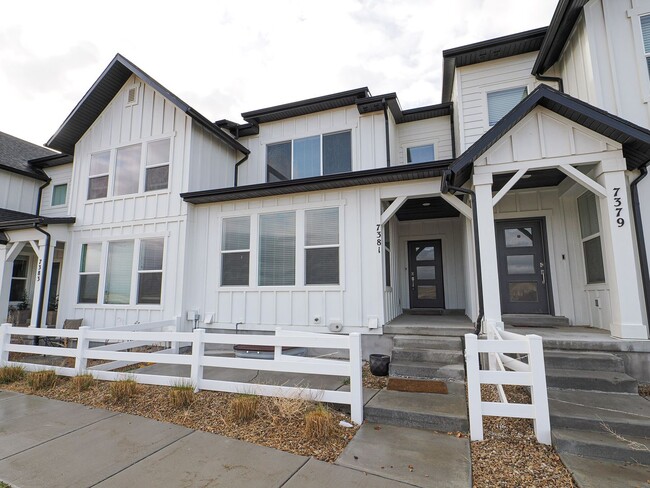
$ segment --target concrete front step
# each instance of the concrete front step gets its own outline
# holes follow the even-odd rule
[[[610,461],[600,459],[588,458],[566,453],[560,453],[560,457],[562,461],[571,473],[578,487],[583,488],[624,488],[648,486],[650,466],[633,463],[629,463]]]
[[[625,372],[623,359],[611,353],[599,352],[592,352],[586,351],[582,352],[553,350],[545,350],[544,354],[546,369],[553,369],[566,370],[564,369],[595,371]]]
[[[464,359],[463,352],[458,350],[430,349],[412,348],[394,347],[391,354],[391,361],[426,362],[434,362],[440,364],[463,364]]]
[[[586,457],[650,465],[650,439],[631,436],[626,436],[619,438],[612,434],[580,430],[562,429],[554,429],[552,432],[553,444],[558,452],[578,455]]]
[[[547,387],[554,388],[577,390],[585,390],[620,393],[633,393],[638,394],[638,384],[636,380],[625,373],[604,371],[598,371],[546,369]]]
[[[436,337],[417,335],[395,335],[393,338],[393,344],[394,348],[425,349],[432,349],[453,350],[462,351],[462,340],[458,337]]]
[[[650,438],[650,402],[638,395],[634,394],[548,389],[551,424],[553,428],[566,428],[599,432],[605,432],[608,428],[621,435],[629,435]]]
[[[390,376],[404,377],[409,378],[435,379],[447,381],[465,381],[465,370],[463,364],[442,364],[430,362],[404,361],[391,361],[389,371]]]
[[[366,421],[406,427],[421,428],[445,432],[467,432],[469,428],[465,395],[465,385],[448,384],[449,394],[403,392],[387,390],[382,390],[367,403],[364,409],[364,417]]]
[[[431,337],[461,337],[468,333],[474,333],[474,327],[434,326],[396,326],[386,325],[383,329],[384,334],[411,335]]]
[[[541,327],[555,326],[564,327],[571,325],[567,317],[536,314],[503,314],[502,319],[505,325],[517,326],[534,327],[536,326]]]

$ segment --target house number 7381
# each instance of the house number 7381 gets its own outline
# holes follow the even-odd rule
[[[382,239],[382,237],[381,224],[377,224],[376,227],[376,242],[378,249],[378,253],[381,253]]]
[[[623,210],[622,201],[621,197],[618,196],[621,189],[620,187],[613,188],[614,192],[614,208],[616,220],[618,227],[622,227],[625,223],[625,219],[621,215]]]

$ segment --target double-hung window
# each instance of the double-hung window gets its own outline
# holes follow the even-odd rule
[[[146,166],[145,175],[145,191],[150,191],[166,189],[168,188],[170,157],[170,138],[151,142],[147,146]]]
[[[339,284],[339,208],[329,208],[309,210],[305,210],[305,285]]]
[[[250,216],[243,216],[224,219],[222,229],[222,248],[221,286],[247,286],[249,282],[250,240]]]
[[[267,182],[281,181],[325,175],[350,171],[352,163],[351,136],[351,131],[344,131],[296,139],[267,145]]]
[[[67,198],[67,184],[63,184],[53,185],[51,204],[51,206],[60,206],[65,205]]]
[[[103,151],[91,155],[90,163],[88,191],[87,198],[89,199],[106,198],[108,190],[109,172],[111,153],[110,151]]]
[[[106,275],[104,291],[104,304],[130,304],[130,298],[134,245],[134,241],[130,240],[128,241],[112,241],[108,243],[108,254],[106,268]]]
[[[163,263],[164,239],[160,238],[140,240],[140,250],[138,268],[138,281],[137,304],[161,304],[162,277]]]
[[[489,92],[487,94],[488,116],[490,126],[494,125],[499,121],[528,95],[527,87],[524,86]]]
[[[601,243],[596,196],[590,192],[586,192],[577,199],[578,206],[581,234],[587,282],[588,284],[605,283],[605,274]]]
[[[9,301],[13,302],[22,301],[26,295],[27,289],[27,283],[29,258],[25,256],[20,256],[15,258],[13,266],[9,297]]]
[[[97,303],[100,273],[101,253],[101,244],[98,243],[94,244],[83,244],[81,250],[80,274],[78,294],[78,303]]]
[[[292,211],[279,213],[263,214],[259,216],[259,286],[295,286],[296,244],[296,213]]]

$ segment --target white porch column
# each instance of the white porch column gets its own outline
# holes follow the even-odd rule
[[[32,302],[32,311],[30,325],[36,326],[39,306],[40,302],[40,297],[41,283],[43,279],[45,258],[45,253],[49,252],[49,256],[47,266],[47,272],[45,278],[45,288],[43,298],[43,303],[41,327],[46,327],[47,306],[49,301],[49,290],[54,252],[55,241],[52,239],[49,250],[45,245],[44,237],[38,244],[37,262],[35,272],[34,290]]]
[[[612,312],[611,334],[615,337],[630,339],[648,339],[647,328],[643,321],[641,289],[642,285],[637,266],[633,228],[634,223],[630,207],[628,193],[629,185],[625,174],[626,164],[624,159],[601,162],[596,172],[596,181],[606,188],[607,198],[599,198],[602,223],[602,237],[604,265],[607,272],[607,282],[609,287]]]
[[[476,194],[477,214],[482,281],[482,287],[484,307],[484,323],[489,323],[503,329],[501,314],[498,270],[497,263],[497,251],[493,208],[492,185],[492,174],[475,174],[473,179],[474,189]]]
[[[4,245],[0,245],[0,322],[5,322],[8,314],[8,310],[10,290],[13,267],[13,260],[7,261],[8,246]]]

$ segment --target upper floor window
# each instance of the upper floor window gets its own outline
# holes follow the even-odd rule
[[[524,86],[490,92],[487,93],[488,114],[489,124],[491,126],[495,125],[500,120],[518,104],[522,100],[528,95],[527,87]]]
[[[141,143],[100,152],[91,155],[87,199],[93,199],[133,194],[143,191],[150,191],[168,189],[170,157],[170,138],[160,140]],[[144,183],[141,185],[141,173],[144,173]]]
[[[351,138],[351,131],[343,131],[334,133],[319,135],[267,145],[267,182],[283,181],[292,179],[312,177],[350,171],[352,161]]]
[[[643,39],[644,53],[646,61],[646,65],[650,75],[650,15],[645,15],[640,17],[641,26],[641,30]]]
[[[53,185],[52,195],[51,206],[58,206],[65,205],[67,197],[67,184]]]
[[[414,163],[429,162],[434,161],[434,144],[424,145],[411,147],[407,148],[407,163]]]

